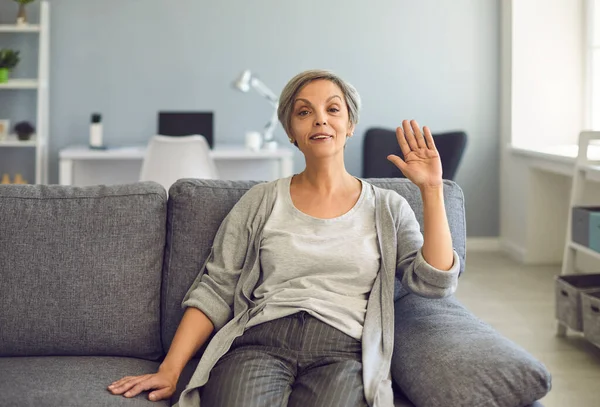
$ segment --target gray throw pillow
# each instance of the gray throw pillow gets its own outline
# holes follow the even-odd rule
[[[416,406],[434,407],[439,406],[467,406],[508,407],[526,406],[545,396],[551,390],[551,375],[544,366],[525,350],[501,335],[490,326],[476,317],[453,297],[431,300],[408,293],[395,302],[395,336],[392,369],[393,380]]]

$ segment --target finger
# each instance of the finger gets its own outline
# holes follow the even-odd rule
[[[170,387],[167,387],[162,389],[151,392],[148,397],[150,401],[157,401],[170,398],[173,392]]]
[[[410,123],[408,120],[404,120],[403,123],[404,134],[409,146],[412,151],[414,151],[418,150],[418,145],[416,141],[415,137],[412,131]]]
[[[116,381],[112,383],[108,386],[108,389],[113,392],[117,389],[118,389],[124,384],[131,380],[136,378],[136,376],[126,376],[121,379]]]
[[[386,158],[390,161],[395,165],[404,173],[404,169],[406,168],[406,164],[404,160],[401,158],[395,155],[390,155]]]
[[[116,387],[111,389],[111,391],[115,394],[122,394],[128,391],[133,387],[139,383],[145,380],[146,380],[147,376],[139,376],[133,378],[126,382],[125,382],[120,385]]]
[[[110,384],[110,386],[117,386],[122,383],[134,377],[135,376],[126,376]]]
[[[432,136],[432,134],[430,130],[426,125],[424,128],[426,142],[429,149],[437,151],[434,140]]]
[[[397,127],[396,131],[396,135],[398,143],[404,156],[405,157],[411,150],[408,144],[404,135],[404,131],[403,131],[402,127]]]
[[[152,377],[139,383],[134,386],[131,390],[127,391],[124,395],[126,397],[134,397],[136,396],[143,391],[149,390],[159,386],[157,386],[156,378]]]
[[[411,121],[412,130],[415,136],[419,148],[427,148],[427,145],[424,138],[423,133],[415,119]]]

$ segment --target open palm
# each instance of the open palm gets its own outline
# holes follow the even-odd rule
[[[396,128],[396,136],[405,160],[396,155],[389,155],[387,158],[399,168],[405,176],[420,188],[435,187],[442,185],[442,167],[440,157],[429,128],[425,126],[422,132],[416,120],[409,121],[404,119],[401,127]]]

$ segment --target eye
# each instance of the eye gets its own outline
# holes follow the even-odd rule
[[[339,112],[339,109],[337,107],[333,107],[329,109],[329,111],[335,113]]]
[[[309,111],[307,110],[302,110],[297,114],[300,116],[307,116],[305,115],[309,113]]]

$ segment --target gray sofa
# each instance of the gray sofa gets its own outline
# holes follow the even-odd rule
[[[130,400],[110,394],[105,386],[121,377],[155,372],[168,349],[182,315],[181,300],[197,274],[212,245],[212,240],[222,220],[235,203],[254,182],[180,180],[169,190],[169,197],[160,185],[150,182],[128,185],[84,187],[9,185],[0,186],[0,406],[117,406],[172,405],[190,377],[203,350],[188,364],[178,383],[178,391],[171,401],[150,403],[145,392]],[[528,404],[544,395],[550,388],[550,377],[544,367],[515,345],[502,338],[451,299],[431,301],[421,308],[409,295],[396,302],[397,324],[404,324],[406,338],[397,339],[394,363],[414,369],[414,375],[405,369],[395,372],[405,392],[416,405],[515,406]],[[457,366],[438,365],[433,375],[419,367],[419,352],[406,352],[413,338],[419,338],[422,324],[440,326],[440,314],[446,323],[453,318],[472,334],[488,336],[503,353],[497,364],[505,370],[495,372],[486,367],[482,380],[471,372],[464,372],[471,390],[461,384],[465,394],[456,395],[452,385],[426,389],[426,376],[445,375],[444,369],[454,372]],[[463,194],[456,184],[445,180],[446,204],[455,247],[465,264],[465,227]],[[414,185],[404,179],[369,180],[382,187],[394,189],[407,198],[422,224],[420,195]],[[473,363],[466,354],[459,357],[467,367],[490,362],[476,355]],[[397,406],[413,406],[404,394],[397,389]],[[493,379],[495,389],[484,388]]]

